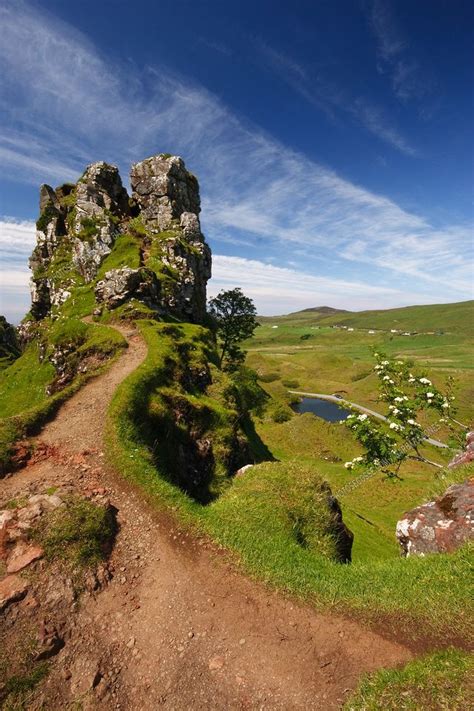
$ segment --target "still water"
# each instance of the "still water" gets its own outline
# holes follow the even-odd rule
[[[346,418],[351,412],[350,410],[340,407],[334,402],[323,400],[316,398],[303,397],[300,402],[295,404],[293,408],[297,413],[301,414],[309,412],[329,422],[337,422]]]

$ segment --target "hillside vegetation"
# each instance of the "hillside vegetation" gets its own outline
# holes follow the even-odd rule
[[[140,489],[152,506],[170,512],[183,526],[207,536],[229,552],[248,573],[317,607],[356,617],[392,636],[432,651],[452,644],[464,648],[472,641],[474,609],[468,572],[472,563],[472,550],[466,545],[453,553],[401,559],[394,528],[404,512],[439,494],[447,485],[473,476],[474,463],[449,472],[446,468],[456,448],[447,427],[424,412],[423,423],[450,446],[440,450],[423,441],[419,451],[441,466],[432,471],[423,461],[404,460],[396,477],[388,478],[379,467],[358,482],[344,464],[361,454],[361,447],[344,427],[295,410],[299,391],[343,395],[345,399],[377,410],[380,406],[372,349],[409,361],[415,372],[426,374],[441,390],[447,375],[454,375],[457,415],[467,427],[474,419],[472,375],[472,302],[354,313],[319,307],[280,317],[262,318],[254,338],[246,343],[246,364],[233,363],[221,369],[214,327],[206,311],[206,282],[210,275],[210,252],[199,225],[200,202],[197,180],[177,157],[160,154],[131,167],[132,197],[124,190],[117,169],[102,162],[90,165],[76,185],[42,186],[38,238],[31,262],[34,286],[32,309],[20,328],[22,352],[13,352],[0,376],[0,464],[2,473],[14,470],[17,443],[35,447],[27,438],[82,384],[108,367],[127,344],[144,339],[148,357],[114,391],[105,423],[105,455],[112,469]],[[428,670],[435,672],[439,693],[446,695],[450,679],[463,681],[467,665],[465,655],[457,649],[363,680],[350,708],[396,708],[400,694],[413,694],[413,672],[421,679],[421,691],[429,701]],[[41,538],[47,548],[58,539]],[[128,331],[131,324],[137,331],[131,339]]]

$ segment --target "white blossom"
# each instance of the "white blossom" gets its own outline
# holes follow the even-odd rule
[[[398,424],[392,422],[391,424],[390,422],[390,429],[397,431],[400,429]]]
[[[449,402],[446,402],[446,401],[442,403],[442,407],[445,408],[449,408]]]
[[[430,385],[432,384],[430,380],[424,377],[419,379],[419,382],[426,385]]]
[[[427,398],[429,399],[434,397],[434,393],[430,392],[427,392],[426,395]]]
[[[362,414],[360,415],[359,415],[357,419],[360,421],[364,421],[368,418],[367,414]]]

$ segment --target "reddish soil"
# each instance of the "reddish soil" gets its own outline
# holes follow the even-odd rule
[[[156,512],[118,474],[105,468],[103,452],[103,428],[108,404],[117,385],[142,362],[146,353],[145,345],[135,332],[122,328],[130,346],[108,372],[91,381],[62,406],[55,419],[44,428],[40,438],[44,455],[2,482],[2,500],[42,492],[54,486],[65,492],[86,493],[94,490],[106,495],[118,512],[119,531],[108,567],[114,572],[111,581],[96,592],[85,595],[80,606],[72,606],[64,646],[54,658],[51,671],[38,693],[33,708],[63,709],[79,699],[84,709],[173,709],[177,711],[213,709],[338,709],[364,672],[407,662],[413,656],[407,648],[388,640],[350,620],[319,612],[286,598],[245,577],[230,561],[207,540],[196,538],[178,528],[172,518]]]

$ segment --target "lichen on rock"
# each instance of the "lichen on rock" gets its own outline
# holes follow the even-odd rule
[[[90,285],[99,302],[111,310],[132,298],[142,302],[159,314],[170,314],[184,320],[199,323],[205,318],[206,285],[211,273],[211,252],[202,234],[199,221],[200,202],[198,180],[187,171],[182,158],[160,154],[131,166],[132,199],[128,196],[116,167],[103,162],[91,163],[76,184],[65,184],[55,189],[47,185],[40,186],[40,216],[37,222],[37,244],[30,259],[32,304],[31,315],[34,320],[40,320],[54,313],[75,294],[77,287]],[[140,254],[139,266],[121,262],[118,268],[99,274],[105,259],[114,254],[116,239],[122,235],[132,235],[137,242]]]
[[[444,494],[435,500],[422,505],[404,514],[403,518],[397,522],[396,534],[403,556],[410,556],[414,555],[423,556],[434,553],[447,553],[452,552],[469,541],[474,539],[474,480],[469,480],[461,484],[454,484],[447,489]]]

